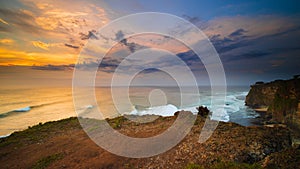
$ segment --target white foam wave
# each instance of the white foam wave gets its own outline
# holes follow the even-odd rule
[[[169,105],[158,106],[146,108],[145,110],[137,110],[135,109],[128,114],[137,115],[152,115],[169,116],[173,116],[175,112],[179,111],[177,110],[179,109],[175,106],[171,104],[167,104]]]
[[[2,138],[5,138],[11,135],[12,134],[8,134],[6,135],[2,135],[1,134],[0,139]]]
[[[227,109],[221,108],[217,108],[213,110],[210,110],[213,112],[211,116],[211,120],[213,120],[227,122],[231,119],[230,118],[226,110]]]
[[[127,114],[138,115],[152,115],[169,116],[173,116],[176,111],[181,111],[181,110],[193,112],[191,113],[196,114],[198,113],[197,107],[200,105],[207,107],[212,113],[213,114],[209,117],[213,120],[227,122],[231,120],[231,118],[235,119],[236,117],[247,118],[253,118],[257,117],[257,114],[252,112],[251,112],[250,108],[249,111],[246,105],[245,107],[244,99],[248,92],[234,92],[226,96],[225,105],[211,105],[211,101],[212,97],[210,96],[206,96],[198,103],[194,106],[179,108],[174,105],[171,104],[153,107],[145,108],[144,106],[142,110],[136,108],[139,106],[134,106],[132,111],[129,113],[125,113]],[[225,103],[219,100],[215,100],[214,103]]]
[[[31,108],[32,107],[28,106],[23,108],[13,110],[13,112],[27,112],[31,110]]]

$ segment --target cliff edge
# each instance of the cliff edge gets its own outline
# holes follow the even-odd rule
[[[252,108],[267,108],[266,116],[270,118],[272,122],[285,123],[292,127],[300,128],[300,80],[299,75],[295,75],[293,79],[285,80],[277,80],[270,82],[266,83],[262,82],[257,82],[253,85],[251,85],[251,88],[247,96],[245,101],[246,105]]]

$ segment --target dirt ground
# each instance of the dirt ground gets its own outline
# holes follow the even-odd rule
[[[209,140],[201,144],[197,142],[204,122],[203,117],[198,117],[196,122],[190,133],[177,145],[170,150],[162,154],[148,158],[127,158],[115,155],[103,149],[95,144],[82,129],[76,117],[53,122],[50,122],[31,127],[26,130],[14,133],[9,137],[0,139],[0,168],[106,168],[170,168],[174,169],[179,168],[296,168],[300,166],[300,150],[291,147],[290,133],[288,129],[283,127],[245,127],[232,123],[220,123],[212,136]],[[153,122],[142,124],[138,124],[121,117],[113,119],[108,119],[110,125],[123,134],[133,137],[148,137],[156,135],[166,130],[174,121],[177,117],[160,117]]]

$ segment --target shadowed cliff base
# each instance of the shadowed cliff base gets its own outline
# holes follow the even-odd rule
[[[205,118],[198,115],[196,122],[191,131],[180,143],[170,150],[162,154],[153,157],[137,159],[122,157],[112,154],[99,147],[84,133],[76,117],[53,122],[50,122],[31,127],[26,130],[14,133],[9,137],[0,139],[0,164],[1,168],[190,168],[277,168],[298,168],[300,160],[300,150],[291,147],[290,131],[286,127],[275,126],[272,128],[260,126],[250,127],[245,127],[232,123],[220,123],[209,140],[201,144],[197,142],[205,120]],[[130,121],[124,117],[119,117],[112,119],[107,119],[110,125],[119,132],[132,137],[136,137],[140,138],[153,136],[163,132],[175,121],[176,116],[170,117],[159,117],[153,122],[142,124]]]

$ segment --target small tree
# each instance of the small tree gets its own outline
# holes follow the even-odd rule
[[[198,115],[203,117],[207,117],[207,116],[209,113],[210,112],[207,107],[202,106],[198,106],[200,107],[197,107],[198,113],[197,112]]]
[[[259,81],[254,84],[258,85],[263,84],[265,83],[263,81]]]

